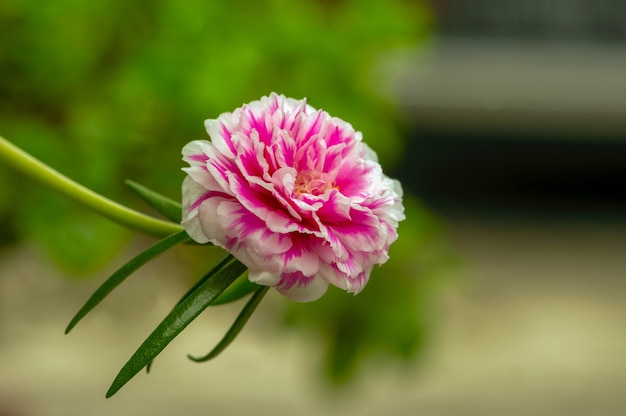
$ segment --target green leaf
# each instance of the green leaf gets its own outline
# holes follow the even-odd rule
[[[253,292],[262,286],[249,281],[247,277],[247,273],[244,273],[239,277],[214,301],[209,305],[212,306],[221,305],[235,301]],[[196,282],[181,298],[176,305],[177,306],[207,280],[212,276],[208,274]],[[153,361],[150,361],[146,366],[146,372],[149,373],[152,367]]]
[[[204,362],[216,357],[218,355],[234,340],[243,328],[269,289],[269,287],[264,286],[260,286],[244,307],[234,322],[221,341],[206,355],[202,357],[195,357],[188,354],[188,358],[196,362]]]
[[[125,264],[108,278],[92,295],[72,319],[65,330],[65,334],[69,333],[77,323],[93,309],[97,305],[115,288],[120,284],[131,274],[152,259],[178,244],[191,240],[185,231],[181,231],[167,237],[153,245],[135,257]]]
[[[178,305],[172,310],[142,344],[120,371],[106,394],[107,398],[112,396],[143,368],[149,363],[192,321],[205,309],[232,283],[245,271],[246,267],[232,256],[230,254],[209,272],[203,282]]]
[[[210,305],[215,306],[224,304],[236,301],[260,288],[261,286],[255,283],[251,282],[248,278],[247,274],[243,275],[229,287]]]
[[[158,212],[170,220],[177,223],[181,223],[182,211],[181,204],[150,189],[131,180],[126,180],[125,183],[140,197]]]

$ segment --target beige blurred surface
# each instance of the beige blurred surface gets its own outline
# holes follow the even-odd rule
[[[496,132],[505,140],[513,133],[524,134],[530,137],[546,135],[571,141],[578,137],[622,141],[626,130],[626,89],[626,47],[620,43],[552,42],[486,39],[476,40],[440,37],[427,48],[395,51],[380,61],[379,80],[382,89],[394,102],[398,102],[415,125],[451,132],[473,133]]]
[[[169,280],[176,267],[165,258],[151,265],[116,292],[68,336],[62,334],[67,321],[107,272],[90,281],[67,280],[45,262],[32,246],[0,252],[0,416],[138,415],[238,415],[242,414],[293,415],[341,414],[348,415],[626,415],[626,279],[626,226],[612,224],[488,223],[457,219],[449,223],[449,235],[465,262],[454,282],[441,292],[439,324],[426,361],[409,374],[373,373],[338,400],[324,396],[312,380],[315,353],[309,340],[269,328],[263,313],[281,300],[273,293],[234,345],[215,361],[198,366],[185,359],[186,352],[203,353],[222,334],[236,310],[227,306],[203,315],[163,352],[150,376],[139,375],[110,400],[103,396],[120,367],[185,289]]]

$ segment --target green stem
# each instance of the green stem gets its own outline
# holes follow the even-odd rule
[[[77,183],[15,146],[0,136],[0,160],[4,160],[6,163],[25,175],[59,192],[69,198],[101,215],[129,228],[157,237],[164,237],[184,230],[180,225],[151,217],[126,207],[100,195]]]

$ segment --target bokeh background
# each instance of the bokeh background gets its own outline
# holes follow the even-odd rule
[[[0,4],[0,134],[63,173],[105,195],[150,213],[122,183],[128,177],[175,199],[180,195],[180,149],[188,141],[205,137],[202,121],[274,91],[298,98],[351,122],[378,153],[385,170],[405,184],[407,217],[388,264],[376,270],[366,290],[357,297],[333,291],[316,303],[299,305],[270,294],[235,344],[215,361],[200,365],[187,361],[185,353],[205,353],[226,329],[242,305],[221,306],[208,310],[163,352],[149,376],[139,375],[110,400],[103,395],[118,370],[196,277],[223,254],[217,249],[183,247],[166,254],[126,282],[68,336],[61,335],[69,318],[105,277],[153,241],[104,220],[0,165],[0,415],[221,414],[356,414],[511,415],[544,414],[588,415],[625,413],[626,372],[626,280],[626,4],[618,0],[470,1],[202,1],[108,2],[3,0]]]

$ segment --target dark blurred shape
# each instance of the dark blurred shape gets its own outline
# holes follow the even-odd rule
[[[564,220],[601,215],[607,219],[625,218],[626,210],[626,143],[587,140],[570,142],[538,137],[508,136],[504,141],[494,136],[471,136],[423,130],[411,143],[406,152],[412,156],[400,174],[404,177],[408,187],[422,196],[428,203],[444,210],[470,214],[485,213],[492,215],[525,213],[542,216],[556,216]]]

